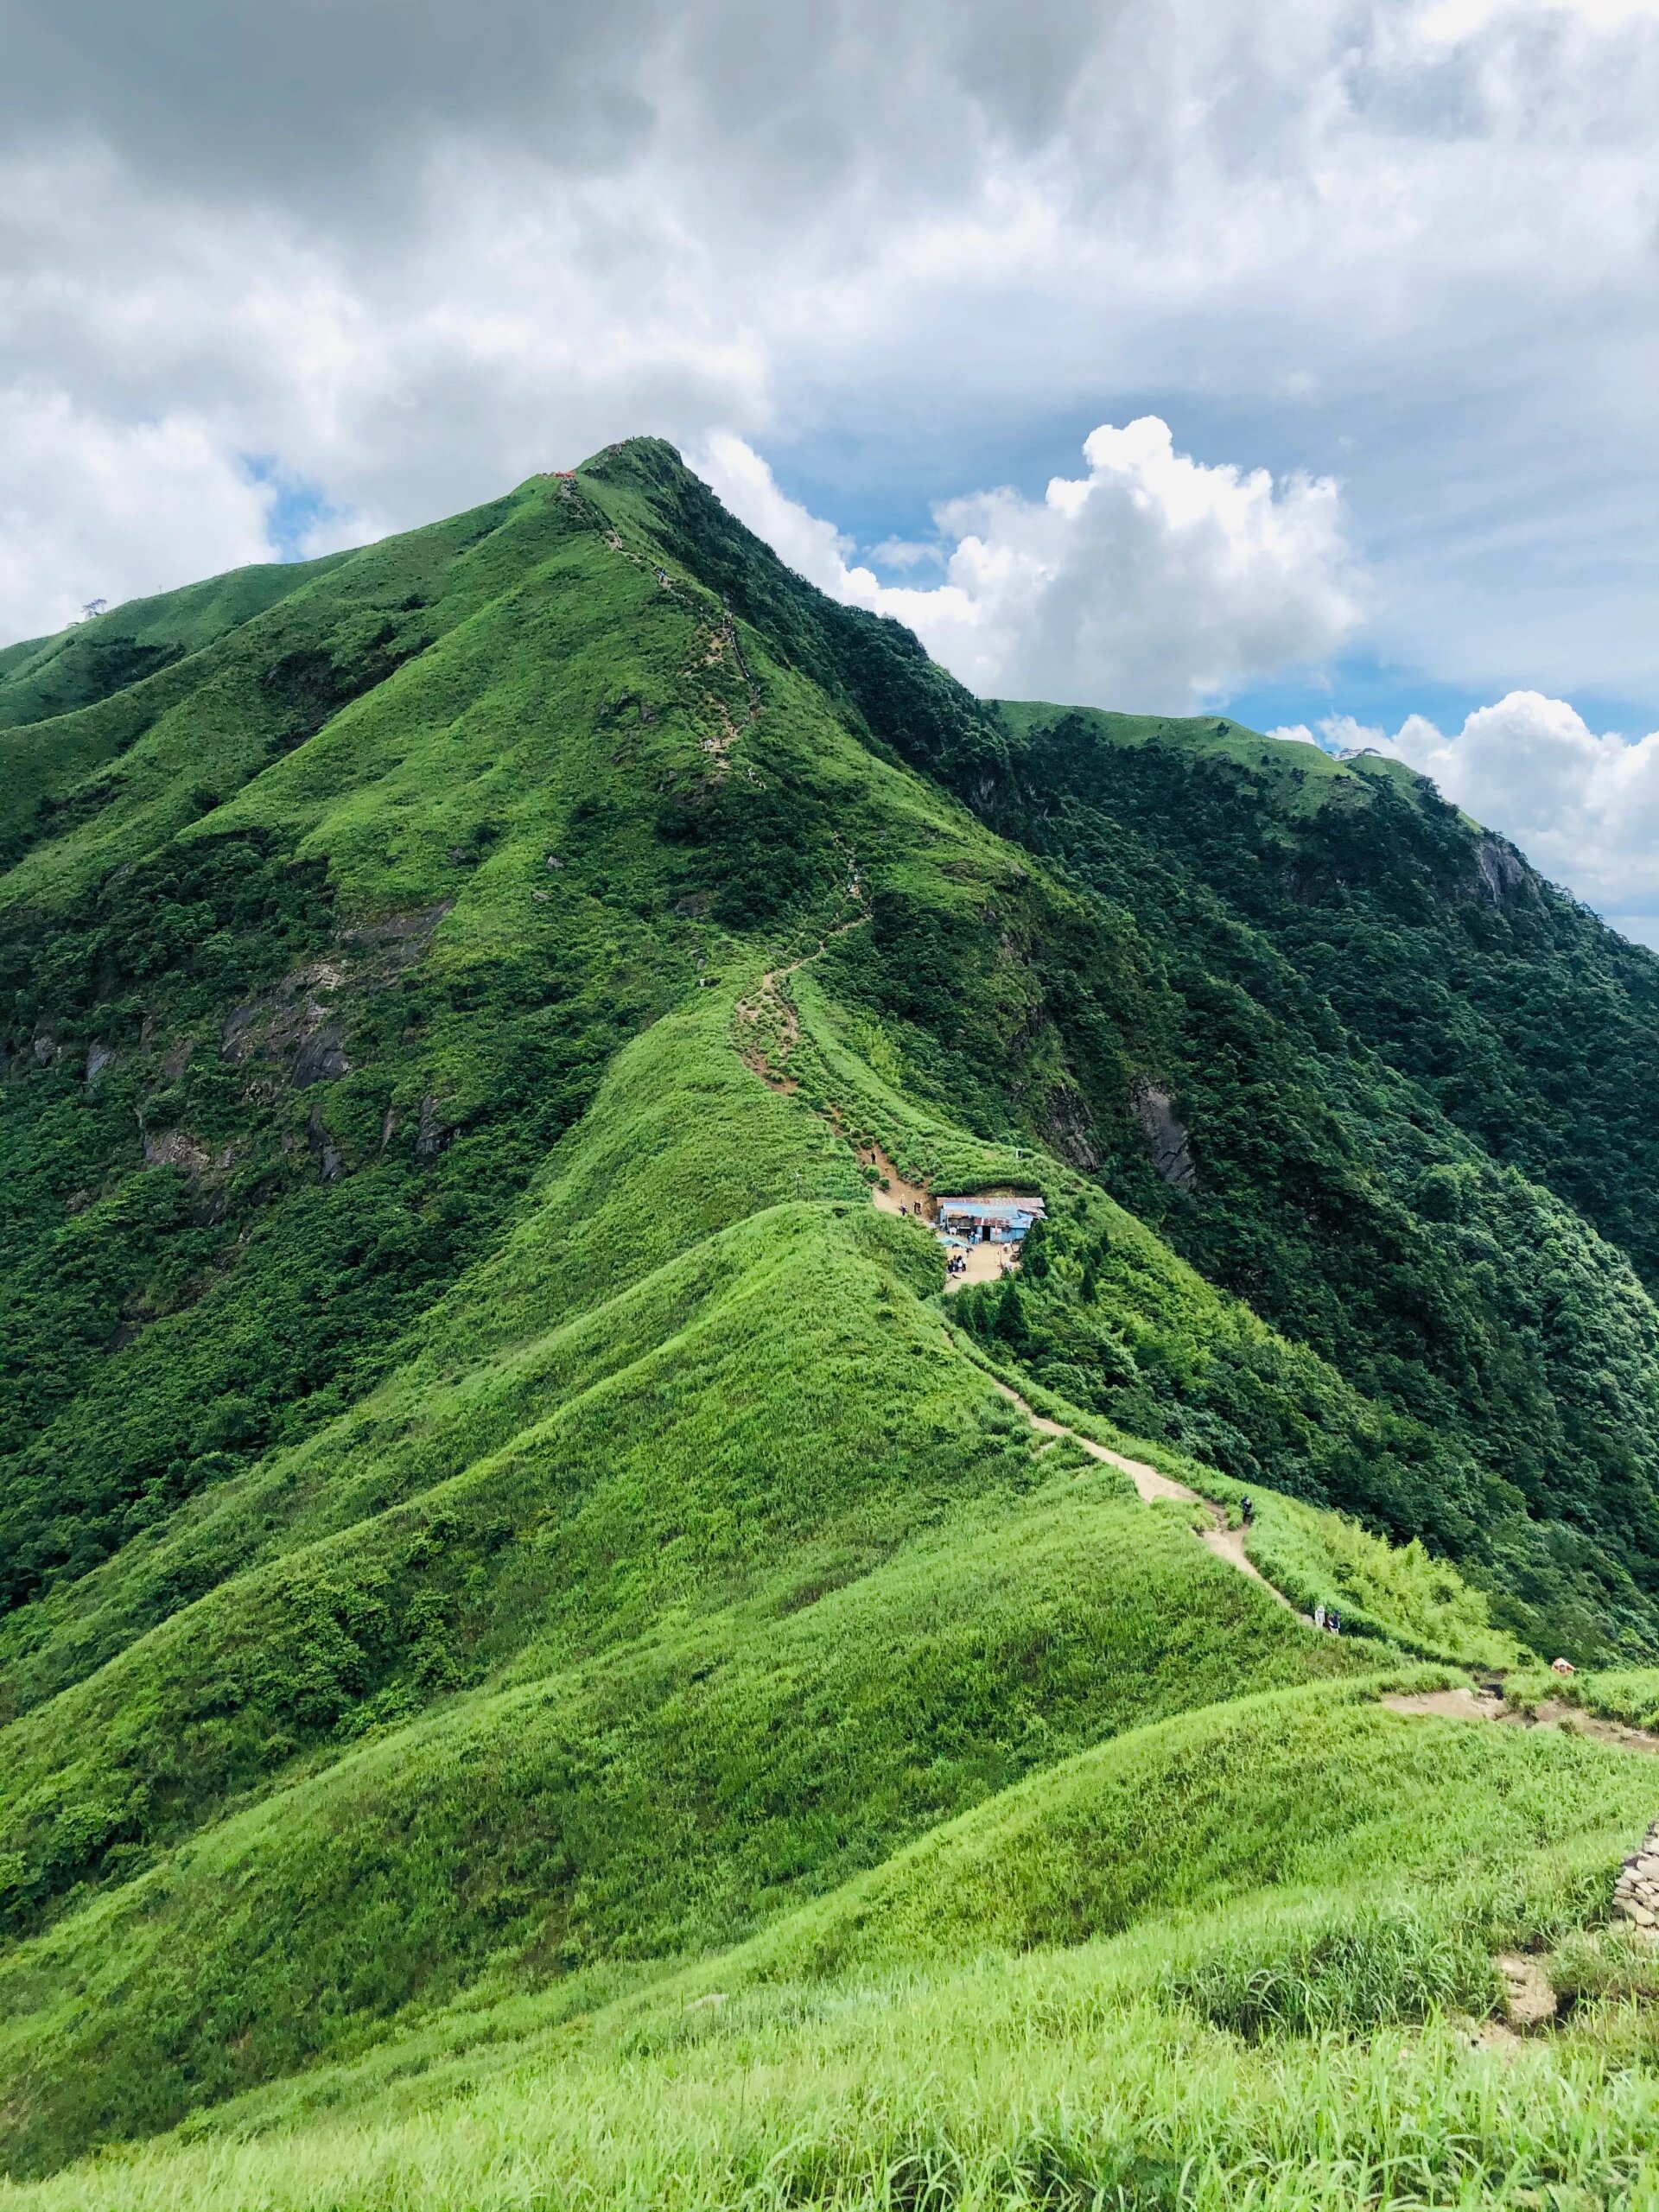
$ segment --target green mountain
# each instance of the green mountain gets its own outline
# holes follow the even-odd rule
[[[664,444],[635,440],[450,522],[307,566],[246,570],[0,653],[0,2205],[1233,2203],[1405,2202],[1548,2201],[1638,2186],[1653,2137],[1639,1953],[1595,1930],[1659,1800],[1643,1731],[1659,1716],[1659,970],[1412,777],[1233,727],[973,699],[900,628],[823,600],[734,521]],[[1041,1192],[1019,1274],[951,1288],[913,1189]],[[1502,2012],[1503,1948],[1548,1955],[1571,2026],[1511,2070],[1451,2023]],[[1379,1703],[1502,1675],[1514,1718],[1536,1711],[1560,1652],[1586,1729],[1487,1725]]]

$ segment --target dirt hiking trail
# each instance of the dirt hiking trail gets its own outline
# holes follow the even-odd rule
[[[1039,1414],[1014,1389],[991,1376],[994,1387],[1045,1435],[1069,1437],[1090,1456],[1128,1475],[1143,1503],[1170,1499],[1201,1507],[1210,1525],[1194,1531],[1213,1554],[1266,1591],[1275,1602],[1312,1627],[1313,1624],[1261,1573],[1246,1555],[1243,1530],[1230,1529],[1224,1510],[1172,1478]],[[814,949],[760,976],[752,1000],[740,1001],[735,1009],[740,1052],[745,1062],[772,1090],[787,1095],[799,1087],[778,1064],[800,1039],[799,1018],[782,986],[789,976],[823,952],[830,942],[869,919],[862,912],[826,934]],[[855,1147],[860,1164],[880,1179],[870,1188],[871,1201],[878,1211],[931,1221],[936,1217],[936,1202],[924,1185],[909,1180],[879,1144],[872,1139]],[[987,1242],[969,1245],[967,1272],[946,1286],[949,1290],[1002,1274],[1006,1249]],[[844,1134],[842,1118],[832,1106],[824,1114],[838,1134]],[[945,1340],[957,1349],[948,1328]]]
[[[1649,1753],[1659,1752],[1659,1734],[1604,1719],[1560,1700],[1545,1699],[1529,1712],[1508,1706],[1500,1690],[1489,1687],[1478,1690],[1460,1687],[1438,1691],[1385,1695],[1379,1701],[1389,1709],[1404,1713],[1463,1720],[1488,1721],[1505,1726],[1554,1729],[1621,1748]]]
[[[907,1214],[930,1222],[934,1217],[934,1204],[924,1185],[909,1181],[880,1145],[873,1141],[856,1147],[861,1166],[873,1168],[882,1179],[871,1187],[871,1198],[876,1209],[892,1215]]]
[[[799,1018],[782,984],[797,970],[820,957],[832,942],[868,922],[870,915],[864,910],[827,932],[812,950],[760,976],[752,1000],[739,1000],[734,1009],[741,1058],[773,1090],[784,1095],[793,1094],[799,1087],[797,1080],[773,1062],[773,1053],[785,1061],[800,1039]],[[768,1039],[765,1028],[769,1019],[775,1034]]]
[[[775,1092],[790,1096],[800,1087],[784,1065],[800,1039],[799,1016],[783,986],[790,976],[821,955],[831,942],[868,920],[868,912],[861,912],[827,933],[814,949],[760,976],[752,997],[741,1000],[734,1009],[740,1057]],[[871,1139],[855,1145],[860,1166],[876,1175],[869,1193],[875,1210],[892,1215],[912,1217],[931,1224],[937,1220],[937,1203],[925,1185],[910,1180],[879,1143]],[[966,1246],[963,1271],[947,1277],[946,1295],[971,1284],[998,1280],[1009,1271],[1006,1245],[981,1241]],[[839,1136],[848,1135],[842,1115],[833,1104],[819,1109]]]
[[[1198,1504],[1210,1518],[1209,1527],[1194,1531],[1212,1554],[1262,1586],[1281,1606],[1313,1625],[1257,1569],[1245,1554],[1243,1529],[1229,1528],[1224,1510],[1182,1483],[1143,1463],[1118,1453],[1071,1428],[1038,1414],[1015,1390],[992,1376],[993,1388],[1026,1415],[1034,1427],[1046,1435],[1069,1438],[1093,1458],[1128,1475],[1143,1503],[1169,1500]]]

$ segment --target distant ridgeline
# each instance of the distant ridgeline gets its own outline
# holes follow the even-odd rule
[[[1320,1640],[1069,1441],[1037,1435],[1006,1389],[1179,1463],[1184,1478],[1336,1508],[1399,1547],[1400,1605],[1341,1601],[1380,1649],[1491,1662],[1514,1639],[1583,1662],[1659,1662],[1659,969],[1395,766],[1274,742],[1212,717],[1174,721],[972,698],[899,626],[833,603],[781,565],[659,442],[638,440],[450,521],[318,563],[246,570],[0,652],[0,1993],[10,2050],[6,2156],[29,2171],[346,2050],[486,1971],[540,1982],[730,1943],[1072,1753],[1219,1700],[1345,1681],[1351,1647]],[[944,1250],[925,1222],[870,1206],[878,1156],[935,1196],[1038,1192],[1018,1274],[942,1293]],[[1299,1518],[1297,1605],[1367,1538]]]

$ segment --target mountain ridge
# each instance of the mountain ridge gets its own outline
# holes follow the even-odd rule
[[[1116,1816],[1061,1822],[1078,1878],[1020,1925],[968,1912],[938,1959],[978,1947],[1128,1938],[1140,1918],[1236,1894],[1249,1901],[1268,1863],[1249,1840],[1259,1790],[1323,1758],[1336,1777],[1328,1818],[1376,1868],[1423,1868],[1444,1985],[1400,1936],[1379,2018],[1417,2018],[1431,1983],[1475,2004],[1500,1929],[1555,1940],[1639,1822],[1630,1756],[1381,1712],[1375,1694],[1397,1682],[1659,1654],[1659,1331],[1641,1082],[1659,1055],[1659,969],[1526,873],[1422,785],[1199,718],[1160,720],[972,699],[895,624],[836,605],[793,576],[656,440],[610,448],[572,474],[326,563],[146,603],[146,634],[181,650],[61,713],[0,727],[0,2038],[10,2098],[5,2156],[23,2176],[515,2005],[611,2031],[620,1990],[715,1974],[769,1931],[808,1930],[903,1853],[1190,1743],[1153,1796],[1202,1770],[1207,1836],[1192,1869],[1136,1891]],[[937,1240],[869,1196],[890,1160],[910,1185],[1040,1188],[1048,1214],[1014,1276],[947,1295]],[[1211,1554],[1179,1502],[1142,1505],[1118,1472],[1033,1427],[1007,1389],[1062,1427],[1166,1471],[1238,1529],[1250,1560],[1300,1610],[1338,1609],[1351,1632],[1323,1637]],[[1354,1811],[1414,1758],[1464,1808],[1442,1848],[1426,1796],[1389,1829]],[[1372,1924],[1376,1869],[1348,1842],[1295,1877]],[[863,1971],[855,1950],[779,1933],[770,1972]],[[1467,1858],[1484,1822],[1511,1902],[1475,1903]],[[0,709],[63,657],[52,643],[0,664]],[[1012,1844],[985,1846],[986,1893],[1031,1898]],[[1603,1065],[1581,1081],[1568,1016],[1598,1008]],[[1493,1808],[1516,1789],[1560,1813],[1528,1838]],[[1253,1739],[1251,1696],[1306,1700]]]

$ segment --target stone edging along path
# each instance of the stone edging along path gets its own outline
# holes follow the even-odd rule
[[[1641,1847],[1624,1861],[1615,1884],[1610,1916],[1612,1924],[1649,1941],[1659,1940],[1659,1821],[1649,1827]]]

